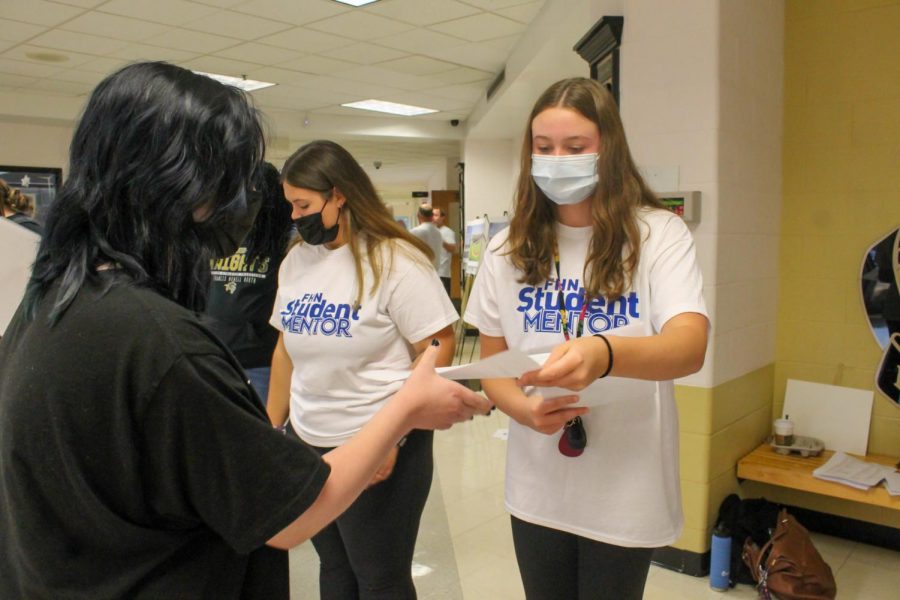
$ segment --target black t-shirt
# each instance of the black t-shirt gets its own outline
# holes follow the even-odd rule
[[[275,256],[258,257],[252,260],[246,258],[246,248],[241,247],[234,256],[212,261],[212,276],[206,312],[202,320],[225,344],[233,353],[244,368],[266,367],[270,365],[273,351],[278,340],[278,331],[269,324],[277,288],[278,270],[283,258],[283,253]]]
[[[33,322],[23,320],[21,308],[0,342],[0,598],[96,599],[111,598],[288,598],[287,553],[263,546],[265,542],[306,510],[318,495],[329,473],[329,467],[307,446],[272,429],[260,401],[243,377],[235,359],[191,312],[149,290],[118,283],[103,295],[98,284],[86,284],[55,326],[47,326],[47,314],[55,289],[44,299]]]

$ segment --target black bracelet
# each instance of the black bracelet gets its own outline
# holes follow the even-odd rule
[[[613,367],[613,353],[611,345],[607,338],[603,335],[598,333],[593,335],[603,340],[608,350],[608,364],[606,369],[603,374],[597,378],[604,378],[608,376],[611,371]]]

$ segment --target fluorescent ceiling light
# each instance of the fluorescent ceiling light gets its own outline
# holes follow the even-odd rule
[[[377,0],[334,0],[340,3],[356,7],[362,6],[376,2]]]
[[[406,116],[413,116],[438,112],[437,110],[409,105],[371,99],[361,101],[343,104],[342,106],[347,107],[374,111]]]
[[[197,74],[209,77],[224,84],[238,88],[248,92],[278,85],[275,83],[266,82],[249,79],[245,77],[236,77],[212,73],[193,71]]]

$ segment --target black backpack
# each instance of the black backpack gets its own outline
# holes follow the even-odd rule
[[[742,558],[742,551],[745,540],[750,537],[760,548],[768,542],[777,523],[780,506],[763,498],[742,500],[734,493],[724,499],[720,506],[716,523],[724,523],[731,535],[730,586],[734,587],[737,583],[756,585],[755,581]]]

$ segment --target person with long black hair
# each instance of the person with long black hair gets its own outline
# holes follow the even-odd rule
[[[285,200],[278,170],[270,163],[264,163],[258,189],[253,192],[261,197],[261,206],[251,229],[235,254],[211,260],[212,278],[204,322],[225,344],[233,353],[244,369],[251,383],[265,404],[267,398],[272,354],[278,339],[278,330],[268,325],[277,289],[277,275],[294,228],[291,218],[291,207]]]
[[[308,538],[343,512],[366,486],[397,442],[411,429],[446,427],[490,406],[483,398],[433,373],[438,349],[430,346],[417,369],[377,415],[349,443],[322,457],[298,440],[274,431],[261,404],[229,350],[198,319],[209,286],[209,259],[233,254],[252,222],[264,141],[259,118],[243,92],[167,63],[137,63],[104,78],[91,95],[71,142],[69,176],[51,210],[26,295],[0,345],[0,598],[266,598],[288,598],[287,549]]]

